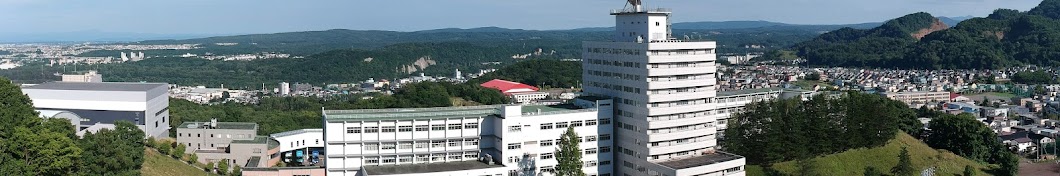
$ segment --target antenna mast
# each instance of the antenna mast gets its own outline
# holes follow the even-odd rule
[[[627,0],[632,7],[635,12],[640,12],[642,9],[642,0]]]

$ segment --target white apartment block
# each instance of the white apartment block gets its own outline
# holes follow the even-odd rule
[[[594,176],[610,176],[613,169],[612,153],[614,136],[611,132],[611,99],[589,98],[577,98],[574,104],[544,106],[496,105],[460,107],[384,109],[360,110],[324,110],[325,165],[328,175],[362,176],[367,175],[489,175],[493,176],[538,175],[551,175],[556,166],[555,154],[561,134],[569,127],[573,127],[581,138],[580,147],[584,153],[582,157],[586,174]]]
[[[520,103],[530,103],[534,101],[545,99],[549,96],[549,93],[545,92],[540,92],[534,91],[532,92],[524,92],[512,93],[511,96],[513,102]]]
[[[63,74],[61,80],[63,82],[97,82],[95,83],[103,82],[102,75],[97,73],[97,71],[93,70],[91,71],[86,72],[79,74]]]
[[[617,137],[615,143],[616,173],[625,176],[643,175],[656,176],[713,175],[744,175],[745,158],[717,150],[718,114],[713,113],[718,107],[716,101],[716,43],[712,41],[691,42],[674,39],[671,35],[670,14],[669,9],[643,9],[638,1],[632,1],[630,8],[611,11],[616,17],[616,31],[613,41],[597,42],[585,42],[583,46],[584,90],[587,94],[614,98],[615,133]]]
[[[947,92],[932,92],[923,91],[919,92],[887,92],[882,94],[891,99],[903,102],[910,105],[923,104],[944,102],[948,102],[950,99],[951,93]]]

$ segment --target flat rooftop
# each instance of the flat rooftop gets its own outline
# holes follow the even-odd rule
[[[535,113],[540,111],[541,113],[554,112],[566,111],[579,110],[585,109],[587,108],[582,108],[574,105],[572,104],[561,104],[557,105],[525,105],[521,107],[522,114],[523,113]]]
[[[410,164],[398,165],[376,166],[364,166],[364,169],[367,173],[367,175],[386,175],[407,174],[424,173],[441,172],[465,170],[484,169],[488,168],[505,167],[502,165],[497,164],[493,165],[489,165],[485,163],[477,161],[462,161],[458,162],[435,163],[423,164]]]
[[[671,168],[676,169],[683,169],[702,166],[734,160],[744,158],[740,156],[722,152],[718,152],[712,154],[702,155],[683,159],[660,162],[658,164]]]
[[[283,132],[273,134],[269,135],[274,138],[278,138],[295,135],[310,133],[319,133],[323,134],[323,129],[301,129]]]
[[[259,127],[256,123],[244,122],[217,122],[217,127],[210,127],[210,122],[185,122],[180,125],[176,127],[179,129],[234,129],[251,130],[255,130]]]
[[[80,90],[103,91],[135,91],[144,92],[161,87],[168,87],[168,84],[164,83],[141,83],[119,82],[88,83],[81,82],[49,82],[23,88],[26,89],[36,89],[59,90]]]
[[[761,89],[747,89],[741,90],[727,91],[717,92],[717,97],[735,96],[739,95],[743,95],[754,94],[770,92],[780,91],[784,90],[781,88],[765,88]]]
[[[266,144],[270,139],[267,137],[262,136],[258,136],[253,139],[249,140],[232,140],[231,143],[236,144]]]
[[[380,109],[344,110],[323,110],[325,120],[378,120],[382,119],[389,120],[415,119],[430,118],[470,117],[491,115],[498,114],[500,105],[486,105],[484,106],[445,107],[429,108],[402,108]]]

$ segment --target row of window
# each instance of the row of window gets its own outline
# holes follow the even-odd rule
[[[479,154],[478,152],[454,152],[450,153],[438,153],[426,154],[406,155],[385,156],[379,157],[365,157],[363,160],[365,164],[406,164],[416,162],[433,162],[456,161],[468,160],[473,159],[477,159]]]
[[[696,80],[706,80],[708,79],[715,78],[714,74],[689,74],[685,75],[679,75],[657,76],[653,76],[649,77],[649,81],[652,82],[662,82],[675,81]]]
[[[667,63],[655,63],[649,64],[650,69],[651,68],[678,68],[697,67],[702,67],[713,66],[717,65],[713,62],[711,61],[707,61],[705,62],[689,62]]]
[[[233,138],[233,134],[209,134],[210,136],[208,137],[212,138],[216,137],[217,138],[227,138],[231,139]],[[235,139],[246,139],[251,138],[251,135],[247,134],[235,134]],[[193,133],[178,133],[178,137],[183,137],[187,136],[188,137],[192,137]],[[202,134],[194,134],[196,138],[197,137],[202,137]]]
[[[695,87],[683,87],[679,88],[663,89],[655,89],[648,91],[649,96],[650,95],[661,95],[678,94],[692,92],[709,92],[713,90],[712,86],[697,86]]]
[[[385,133],[396,132],[428,131],[458,130],[465,129],[475,129],[479,128],[479,124],[475,122],[470,123],[462,124],[449,124],[415,125],[388,126],[376,127],[347,127],[347,133],[351,134],[360,133],[377,133],[381,132]]]
[[[598,140],[601,141],[607,141],[611,139],[611,135],[609,134],[599,134],[601,135],[587,136],[583,137],[579,137],[578,140],[582,142],[594,142]],[[562,140],[558,139],[553,140],[549,139],[550,140],[542,140],[537,143],[541,146],[550,146],[555,145]],[[513,144],[517,144],[518,143],[513,143]]]
[[[645,81],[641,75],[633,74],[619,73],[603,71],[590,70],[586,70],[585,74],[589,75],[602,77],[609,78],[619,79],[635,81]]]
[[[599,148],[592,148],[584,149],[583,151],[584,155],[588,155],[600,153],[609,153],[611,148],[607,147],[601,147]],[[553,159],[555,157],[553,153],[543,153],[538,157],[543,160],[549,159]],[[588,167],[593,167],[591,166],[585,166]]]
[[[363,149],[367,151],[383,150],[406,149],[410,149],[417,148],[415,149],[434,148],[450,147],[471,146],[475,146],[479,145],[479,139],[451,139],[449,140],[439,140],[407,142],[398,142],[376,143],[365,143]]]
[[[642,93],[640,88],[630,87],[624,86],[620,84],[615,84],[596,82],[590,82],[588,86],[597,87],[605,89],[609,89],[617,91],[623,91],[625,92],[638,94]]]
[[[618,67],[639,68],[640,68],[643,63],[637,62],[632,62],[614,61],[610,61],[598,59],[589,59],[585,61],[590,64],[597,65],[615,66]]]
[[[713,122],[707,122],[709,123],[704,123],[689,125],[678,126],[665,128],[653,129],[649,130],[649,134],[657,134],[674,133],[681,132],[690,131],[707,128],[714,127],[714,126]]]
[[[714,54],[715,51],[712,49],[680,49],[678,50],[653,50],[649,52],[648,51],[648,55],[653,56],[659,56],[680,55],[695,55],[710,54]]]
[[[610,124],[610,119],[604,118],[606,119],[592,120],[585,120],[584,122],[579,120],[579,121],[562,122],[552,123],[544,123],[540,124],[540,129],[544,130],[553,129],[564,129],[569,127],[567,126],[573,127],[590,126],[594,126],[600,124]],[[515,127],[517,126],[513,126],[511,127]]]
[[[605,48],[587,48],[586,52],[593,53],[606,54],[627,55],[643,55],[647,53],[642,50],[636,49],[625,49]]]
[[[651,145],[653,147],[670,146],[686,144],[697,142],[707,141],[715,139],[715,135],[713,134],[709,134],[701,136],[686,138],[672,140],[656,142],[652,142]]]
[[[579,136],[577,140],[580,142],[587,142],[606,141],[611,140],[611,134],[600,134],[602,135],[583,136],[585,137]],[[551,138],[547,140],[535,141],[529,141],[524,144],[531,145],[536,143],[541,146],[549,146],[558,145],[561,139],[557,139],[553,140]],[[517,149],[521,149],[524,143],[509,143],[506,148],[512,150]]]
[[[660,102],[650,103],[650,107],[670,107],[683,106],[694,105],[705,104],[710,103],[707,98],[703,98],[701,99],[683,100],[664,102]]]

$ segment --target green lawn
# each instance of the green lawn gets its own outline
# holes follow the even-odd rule
[[[1017,96],[1011,93],[992,92],[991,92],[985,94],[996,96],[999,97],[1010,98],[1015,97]]]
[[[820,85],[821,88],[828,87],[832,87],[827,83],[822,82],[818,81],[804,80],[799,80],[792,83],[793,84],[802,88],[802,89],[809,90],[813,88],[813,85]]]
[[[145,155],[144,162],[141,169],[141,174],[145,176],[185,176],[208,175],[207,173],[197,168],[188,165],[180,161],[167,156],[162,155],[156,151],[151,149],[145,149]]]
[[[841,153],[823,156],[813,159],[816,164],[817,172],[826,175],[863,175],[864,167],[869,166],[874,167],[878,170],[888,172],[893,166],[897,165],[898,155],[903,146],[909,150],[914,167],[919,171],[932,166],[936,167],[935,175],[961,175],[966,165],[971,165],[979,170],[978,175],[990,175],[982,171],[991,167],[975,162],[946,151],[933,149],[922,142],[904,133],[900,133],[896,138],[891,140],[885,146],[868,149],[864,148],[849,150]],[[789,161],[776,164],[772,167],[778,170],[787,173],[795,173],[798,169],[793,161]],[[748,175],[764,175],[761,167],[748,165],[746,169]]]

